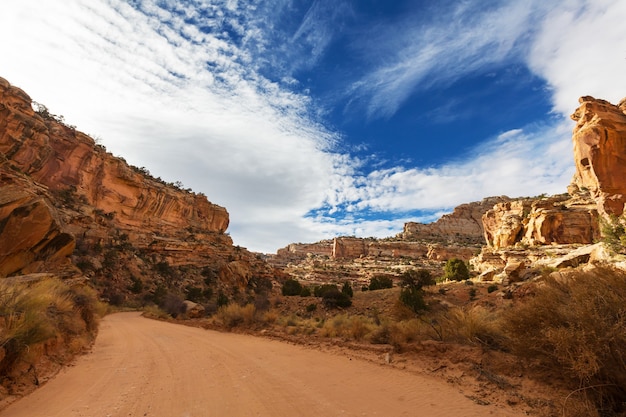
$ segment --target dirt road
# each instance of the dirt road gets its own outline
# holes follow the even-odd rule
[[[520,415],[507,410],[478,405],[442,381],[414,375],[387,366],[318,351],[281,342],[248,336],[210,331],[145,319],[137,313],[118,313],[105,318],[92,353],[80,358],[75,366],[68,368],[33,394],[18,401],[0,413],[0,417],[93,417],[120,416],[175,417],[234,416],[433,416],[513,416]]]

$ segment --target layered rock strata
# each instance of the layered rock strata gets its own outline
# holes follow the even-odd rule
[[[229,223],[229,215],[225,208],[213,204],[203,195],[184,190],[153,177],[145,169],[129,166],[123,159],[114,156],[88,136],[65,124],[62,119],[43,111],[34,111],[30,97],[25,92],[0,77],[0,244],[0,276],[39,272],[63,271],[68,274],[87,274],[100,289],[115,292],[115,299],[132,293],[139,297],[162,294],[162,288],[204,290],[219,283],[225,287],[243,289],[250,285],[266,285],[278,274],[258,257],[244,249],[235,246],[226,231]]]
[[[439,242],[451,242],[458,243],[479,244],[483,244],[483,226],[482,217],[485,212],[490,209],[496,204],[510,201],[510,197],[502,196],[496,197],[489,197],[477,202],[468,203],[457,206],[452,213],[444,215],[435,222],[428,224],[409,222],[405,224],[403,232],[398,236],[403,240],[425,240]]]

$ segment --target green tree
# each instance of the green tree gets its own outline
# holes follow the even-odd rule
[[[369,289],[371,291],[389,288],[393,288],[393,282],[391,278],[385,276],[379,275],[381,276],[375,276],[370,280]]]
[[[452,258],[446,262],[444,270],[444,278],[450,280],[461,281],[469,279],[469,271],[465,262],[460,259],[456,258]]]
[[[414,288],[421,289],[425,286],[435,285],[436,284],[435,280],[429,270],[423,269],[416,270],[412,269],[404,272],[401,276],[401,286],[404,288]]]
[[[282,295],[287,296],[296,296],[301,294],[302,290],[302,285],[296,280],[291,278],[289,279],[283,283],[282,290]]]

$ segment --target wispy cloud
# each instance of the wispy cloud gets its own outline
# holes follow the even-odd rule
[[[415,209],[436,211],[491,195],[508,195],[513,197],[546,193],[561,193],[573,174],[573,165],[571,159],[570,131],[559,119],[554,125],[528,127],[505,132],[477,147],[462,160],[451,161],[441,166],[422,168],[407,168],[399,167],[374,171],[362,177],[354,177],[347,190],[340,189],[332,201],[347,213],[367,210],[379,212],[409,212]]]
[[[486,8],[484,2],[471,1],[455,3],[447,10],[436,9],[432,16],[410,16],[403,22],[380,26],[378,37],[363,39],[365,53],[375,53],[371,60],[381,62],[354,84],[349,94],[361,95],[370,117],[389,117],[394,114],[407,98],[417,90],[425,91],[431,88],[444,86],[486,67],[502,65],[506,61],[520,59],[519,55],[523,50],[523,43],[532,33],[533,23],[547,7],[538,2],[501,2]],[[429,23],[417,25],[411,24],[418,19]]]
[[[338,35],[343,19],[349,19],[352,12],[345,1],[339,10],[326,0],[313,1],[308,9],[291,0],[267,2],[224,0],[207,1],[93,0],[4,0],[0,17],[0,37],[5,38],[0,74],[85,132],[98,135],[111,151],[169,181],[181,180],[186,186],[205,193],[212,202],[226,206],[231,214],[231,232],[236,244],[268,252],[294,241],[313,241],[339,234],[386,236],[399,232],[405,220],[429,220],[455,205],[493,195],[522,195],[563,192],[572,174],[570,135],[571,124],[561,117],[537,125],[520,127],[486,140],[462,158],[430,167],[399,166],[381,169],[342,151],[341,135],[325,127],[314,98],[298,90],[294,70],[317,65]],[[445,86],[484,68],[513,62],[526,64],[551,86],[557,112],[571,113],[578,95],[591,94],[615,100],[626,94],[625,4],[607,0],[537,2],[491,2],[488,8],[478,1],[457,2],[453,7],[416,21],[413,15],[393,26],[377,26],[361,46],[368,70],[348,89],[366,103],[371,117],[391,116],[413,92]],[[278,23],[288,17],[293,19],[286,28]]]

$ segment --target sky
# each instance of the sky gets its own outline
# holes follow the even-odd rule
[[[565,193],[574,171],[570,114],[577,108],[579,96],[590,95],[616,103],[626,96],[626,1],[596,0],[180,0],[3,0],[0,15],[0,75],[117,155],[167,181],[178,181],[230,211],[230,233],[235,244],[267,254],[294,242],[313,242],[337,236],[388,237],[401,232],[405,221],[431,222],[461,204],[499,195],[515,197]]]

